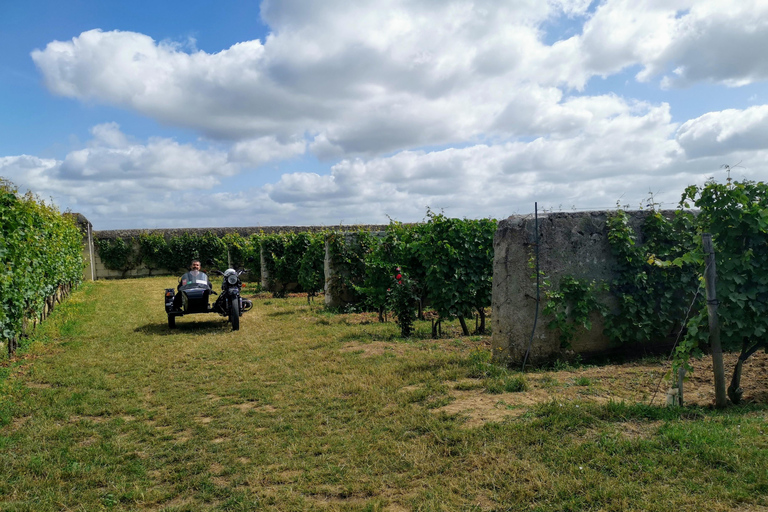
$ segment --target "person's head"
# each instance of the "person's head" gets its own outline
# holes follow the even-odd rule
[[[201,265],[199,260],[195,259],[194,258],[191,262],[190,267],[191,270],[199,270],[201,269]]]

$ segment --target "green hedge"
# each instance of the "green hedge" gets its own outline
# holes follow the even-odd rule
[[[55,206],[47,204],[30,193],[23,195],[19,194],[13,184],[0,178],[0,289],[0,337],[10,343],[22,333],[24,319],[38,316],[42,313],[46,299],[54,295],[60,286],[75,286],[81,282],[84,269],[82,235],[71,216],[62,215]]]
[[[186,269],[193,258],[199,259],[206,267],[208,261],[213,260],[215,268],[241,267],[246,266],[252,269],[251,276],[259,274],[258,235],[248,238],[244,238],[238,234],[228,234],[223,237],[219,237],[209,231],[203,234],[193,234],[187,233],[167,239],[157,233],[143,233],[137,237],[131,237],[125,240],[119,237],[113,239],[105,238],[95,240],[95,245],[102,263],[109,269],[125,272],[144,266],[151,273],[155,270],[164,270],[170,272],[181,272]],[[248,257],[254,258],[249,262]]]

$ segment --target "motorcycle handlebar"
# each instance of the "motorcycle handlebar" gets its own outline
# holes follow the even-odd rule
[[[223,276],[224,272],[219,270],[213,269],[209,272],[215,275]],[[250,272],[250,269],[240,269],[242,270],[237,270],[237,275],[245,274]]]

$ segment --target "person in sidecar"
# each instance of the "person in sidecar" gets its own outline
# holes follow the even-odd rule
[[[178,290],[174,298],[174,309],[181,309],[182,303],[182,297],[181,290],[187,288],[195,288],[202,284],[207,285],[209,289],[212,287],[206,273],[201,270],[201,265],[199,260],[193,259],[190,265],[190,270],[184,274],[179,281]]]

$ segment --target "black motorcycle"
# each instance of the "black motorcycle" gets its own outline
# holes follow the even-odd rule
[[[168,328],[175,328],[176,317],[197,313],[209,313],[214,312],[226,317],[231,324],[233,330],[239,330],[241,315],[253,307],[253,302],[240,296],[242,284],[240,276],[249,271],[245,269],[237,270],[231,268],[224,271],[212,270],[211,274],[223,276],[221,293],[213,304],[209,305],[209,299],[211,294],[217,295],[208,282],[198,282],[185,285],[180,288],[179,293],[181,297],[175,300],[176,295],[173,288],[165,288],[165,307],[168,318]]]

